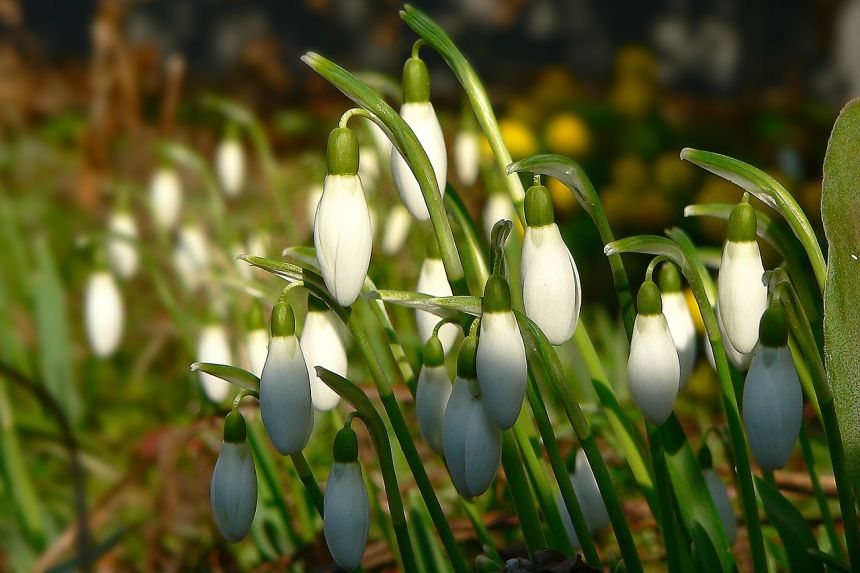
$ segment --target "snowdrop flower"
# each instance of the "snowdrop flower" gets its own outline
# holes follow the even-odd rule
[[[506,193],[500,192],[492,192],[487,198],[482,215],[482,220],[486,235],[489,240],[492,236],[492,230],[496,223],[501,220],[516,221],[516,213],[514,209],[512,201]]]
[[[369,499],[358,460],[358,443],[356,433],[348,427],[343,427],[336,435],[334,445],[334,460],[325,489],[323,519],[325,540],[331,554],[338,566],[346,570],[352,570],[359,565],[367,542],[370,520]]]
[[[649,279],[642,284],[637,299],[638,313],[635,320],[627,368],[628,384],[633,401],[646,419],[653,424],[662,424],[671,414],[680,385],[680,365],[677,351],[665,317],[662,312],[661,294],[656,284]]]
[[[464,129],[458,133],[454,145],[454,156],[457,172],[462,183],[467,186],[471,186],[477,179],[479,168],[481,142],[479,133],[472,129]]]
[[[802,420],[803,402],[801,385],[787,344],[788,333],[784,312],[778,307],[770,307],[762,316],[760,326],[760,341],[756,349],[745,381],[742,406],[744,423],[753,456],[762,470],[780,469],[786,464],[799,434]]]
[[[341,376],[347,376],[347,352],[338,330],[338,320],[334,312],[328,309],[324,302],[312,295],[308,301],[308,311],[300,341],[301,350],[304,355],[310,381],[313,406],[319,411],[328,411],[335,407],[340,399],[338,394],[317,377],[315,367],[321,366]]]
[[[499,429],[506,430],[513,426],[519,415],[525,394],[527,382],[527,365],[524,344],[511,305],[510,291],[506,280],[501,275],[493,274],[488,280],[485,286],[480,327],[480,340],[477,352],[476,368],[483,402],[488,414]]]
[[[255,304],[252,308],[249,314],[246,332],[246,346],[249,371],[259,378],[262,374],[263,368],[268,354],[269,334],[264,322],[261,305]]]
[[[734,207],[729,219],[728,232],[728,240],[724,248],[718,278],[718,287],[721,315],[728,342],[740,353],[747,354],[753,351],[757,342],[759,321],[767,306],[767,289],[761,280],[764,270],[756,238],[756,217],[754,208],[747,203],[740,203]]]
[[[737,536],[737,520],[728,495],[727,487],[714,470],[710,450],[707,445],[703,445],[699,452],[698,456],[704,479],[712,498],[720,520],[726,532],[727,538],[730,544],[733,545]]]
[[[195,290],[202,284],[203,276],[208,270],[210,260],[208,246],[205,235],[199,226],[189,224],[182,227],[179,231],[178,238],[173,255],[173,263],[183,285],[190,290]]]
[[[360,148],[359,155],[360,159],[359,163],[358,174],[366,192],[371,193],[375,190],[379,178],[380,172],[379,158],[375,147],[366,145]]]
[[[322,197],[323,191],[323,185],[315,184],[310,187],[307,193],[307,210],[308,220],[313,224],[318,206]]]
[[[580,449],[575,456],[574,472],[569,476],[577,499],[583,512],[588,529],[592,532],[608,527],[610,521],[609,516],[592,470],[584,451]],[[575,548],[579,548],[580,544],[572,523],[571,518],[560,495],[557,502],[565,528]]]
[[[423,364],[418,378],[415,405],[419,430],[423,439],[433,451],[440,455],[443,455],[443,419],[452,390],[452,386],[444,360],[445,355],[442,343],[438,337],[431,335],[424,348]]]
[[[679,389],[683,389],[689,381],[696,359],[696,330],[685,296],[681,288],[681,278],[677,267],[672,263],[666,263],[661,268],[659,279],[662,302],[662,310],[668,324],[671,335],[677,351],[680,365],[680,385]]]
[[[121,341],[124,323],[124,309],[121,294],[113,275],[107,270],[93,272],[89,278],[86,289],[85,298],[85,324],[90,345],[94,353],[100,357],[106,357],[114,353]]]
[[[108,260],[113,271],[121,278],[128,279],[135,275],[139,267],[139,254],[137,250],[136,242],[139,236],[137,225],[134,219],[128,211],[118,211],[110,219],[108,226],[109,232],[114,236],[109,239],[107,246],[107,252]]]
[[[217,526],[223,536],[230,542],[237,542],[246,536],[251,526],[255,514],[257,502],[257,482],[254,462],[249,448],[246,442],[246,423],[241,413],[235,409],[226,416],[224,430],[224,437],[212,476],[210,491],[210,501]]]
[[[259,401],[261,416],[268,435],[278,451],[284,455],[300,452],[307,444],[313,429],[313,412],[309,376],[298,338],[295,334],[295,320],[293,312],[288,303],[282,298],[275,306],[272,312],[271,325],[272,338],[270,339],[268,353],[260,380]]]
[[[392,144],[385,132],[372,120],[366,119],[365,123],[375,146],[379,153],[378,157],[383,158],[390,157],[391,154]]]
[[[743,372],[747,371],[750,365],[752,359],[753,353],[739,353],[729,342],[720,315],[719,302],[713,306],[719,330],[721,334],[722,344],[729,361],[734,367]],[[706,335],[704,341],[706,356],[712,368],[716,371],[716,366],[713,354],[713,350]]]
[[[478,341],[475,336],[467,336],[461,345],[458,357],[457,373],[443,418],[443,451],[453,483],[460,494],[468,498],[480,495],[489,487],[496,475],[501,458],[501,432],[486,411],[477,379],[476,360]]]
[[[525,215],[527,223],[523,240],[521,263],[521,284],[526,315],[538,325],[552,344],[560,345],[572,336],[578,321],[582,296],[580,280],[576,264],[555,223],[551,195],[547,186],[535,185],[527,191],[525,201]]]
[[[403,73],[403,103],[400,110],[400,115],[413,131],[428,157],[434,171],[440,195],[444,194],[447,177],[447,153],[441,127],[432,104],[429,100],[430,92],[429,74],[425,64],[413,50],[413,56],[406,61]],[[391,149],[391,166],[394,183],[401,200],[413,217],[419,221],[428,221],[430,216],[418,182],[407,163],[396,148]]]
[[[325,179],[323,194],[318,206],[314,221],[314,243],[322,274],[328,289],[341,306],[348,307],[357,299],[366,277],[372,249],[372,232],[369,212],[361,182],[357,174],[359,157],[357,140],[352,130],[345,128],[335,128],[329,138],[327,155],[328,163],[328,174]]]
[[[197,354],[197,361],[225,365],[231,365],[233,360],[226,329],[220,323],[212,322],[203,327],[198,337]],[[230,391],[230,384],[218,377],[199,371],[199,379],[205,395],[212,403],[220,403],[226,399]]]
[[[390,210],[387,217],[382,239],[381,250],[384,255],[389,256],[396,254],[401,249],[407,238],[411,225],[411,217],[408,210],[401,204],[395,204]]]
[[[230,133],[220,142],[216,150],[215,164],[216,172],[222,191],[229,197],[237,197],[241,192],[244,184],[246,167],[245,153],[241,144],[235,133]]]
[[[178,221],[182,202],[182,189],[180,180],[174,169],[164,165],[156,171],[150,183],[150,205],[156,225],[163,230],[169,230],[175,227]]]
[[[420,293],[435,296],[452,296],[452,291],[438,249],[438,245],[434,236],[430,236],[428,243],[428,253],[421,267],[417,285],[415,290]],[[439,321],[439,317],[430,312],[418,309],[416,313],[417,328],[422,342],[426,342],[431,338],[434,328]],[[446,354],[453,348],[459,329],[456,324],[446,323],[439,329],[438,334]]]

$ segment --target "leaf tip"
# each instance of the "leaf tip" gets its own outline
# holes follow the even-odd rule
[[[679,156],[681,160],[691,161],[690,156],[695,150],[694,149],[689,147],[684,147],[681,151]]]
[[[195,362],[190,365],[190,370],[193,372],[195,372],[199,370],[201,365],[201,363],[199,362]]]

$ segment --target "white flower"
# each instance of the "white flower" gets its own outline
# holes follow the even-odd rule
[[[366,191],[372,194],[376,187],[380,173],[380,161],[375,147],[371,146],[364,146],[360,148],[359,159],[359,169],[358,174]]]
[[[493,226],[500,220],[505,220],[516,221],[516,214],[512,201],[505,193],[500,192],[496,192],[490,194],[487,198],[482,217],[484,227],[487,238],[491,238]]]
[[[729,361],[734,367],[743,372],[748,370],[753,354],[752,352],[744,354],[739,352],[729,343],[720,315],[719,305],[718,303],[713,306],[719,330],[721,334],[722,344]],[[709,339],[705,335],[704,342],[706,356],[712,368],[716,371],[716,366],[712,348]]]
[[[663,291],[662,296],[663,313],[665,317],[677,351],[680,365],[680,390],[686,386],[695,364],[696,356],[696,330],[684,293],[680,291],[668,292]]]
[[[374,144],[379,153],[379,157],[384,158],[390,157],[392,146],[392,144],[385,132],[373,121],[368,119],[365,122]]]
[[[288,335],[279,335],[278,330],[273,326],[267,358],[262,373],[259,394],[259,401],[261,416],[266,430],[277,450],[284,455],[300,452],[307,444],[313,429],[313,412],[310,383],[307,368],[298,339],[292,332]]]
[[[444,194],[447,177],[447,155],[442,130],[432,104],[428,101],[423,102],[408,102],[401,105],[400,115],[413,131],[427,154],[434,171],[440,194]],[[391,166],[394,183],[401,200],[414,218],[420,221],[429,221],[429,213],[418,182],[406,162],[397,149],[393,148],[391,152]]]
[[[244,182],[246,165],[244,150],[239,140],[234,137],[228,137],[220,142],[216,151],[215,167],[219,182],[224,193],[231,198],[237,196],[241,193]]]
[[[452,296],[452,292],[441,258],[426,258],[422,264],[416,288],[416,292],[436,296]],[[431,336],[435,325],[440,321],[439,317],[427,311],[418,309],[416,313],[416,319],[418,331],[422,343],[426,343]],[[438,334],[446,354],[452,349],[460,329],[456,324],[446,323],[440,329]]]
[[[339,395],[318,378],[315,371],[315,366],[321,366],[341,376],[347,376],[347,356],[346,349],[338,330],[338,319],[333,311],[311,307],[306,317],[300,343],[307,367],[311,386],[312,401],[315,408],[321,411],[328,411],[335,407],[339,401]]]
[[[129,212],[116,212],[111,218],[108,225],[109,232],[113,235],[109,240],[107,246],[107,256],[112,269],[120,277],[126,279],[133,277],[139,268],[139,256],[136,243],[139,236],[137,224]]]
[[[225,365],[232,365],[232,355],[226,330],[221,324],[211,323],[203,327],[198,337],[197,354],[197,361]],[[200,381],[205,395],[211,402],[220,403],[226,399],[230,391],[230,384],[219,378],[203,372],[199,372]]]
[[[269,334],[265,328],[260,327],[249,331],[246,336],[246,341],[249,369],[253,374],[259,378],[262,374],[263,368],[268,354]]]
[[[326,486],[324,497],[324,536],[330,552],[336,563],[345,570],[352,570],[359,565],[366,545],[370,522],[369,499],[359,463],[355,462],[343,463],[335,462],[332,466]]]
[[[467,186],[471,185],[476,181],[479,171],[480,149],[481,140],[479,134],[473,130],[464,130],[459,132],[455,140],[454,149],[454,155],[457,172],[462,183]]]
[[[315,184],[308,189],[307,196],[307,211],[308,221],[310,221],[312,226],[315,219],[317,209],[323,194],[323,185]]]
[[[174,265],[182,283],[190,290],[196,290],[202,283],[204,274],[208,271],[210,262],[209,249],[205,235],[198,225],[185,225],[180,229],[177,242],[173,256]]]
[[[90,345],[96,355],[100,357],[110,356],[120,344],[124,322],[124,309],[121,294],[115,279],[109,271],[97,271],[90,276],[86,289],[85,300],[85,323]]]
[[[150,204],[155,222],[161,228],[167,230],[171,229],[178,223],[182,200],[182,190],[179,178],[175,171],[168,167],[161,167],[155,173],[150,183]]]
[[[452,391],[452,387],[444,361],[444,355],[442,345],[438,338],[433,338],[425,344],[424,363],[418,376],[415,404],[419,430],[423,439],[434,452],[443,455],[443,420],[447,405]]]
[[[714,502],[717,512],[726,532],[729,543],[733,545],[737,536],[737,520],[729,498],[726,486],[712,468],[702,470],[706,484]]]
[[[360,180],[357,175],[328,175],[325,180],[324,191],[317,210],[314,225],[314,243],[322,274],[328,289],[340,305],[346,307],[352,305],[359,295],[367,274],[372,248],[372,236],[370,216]]]
[[[787,346],[772,347],[760,344],[755,351],[750,368],[747,374],[743,394],[743,419],[752,453],[759,466],[764,470],[781,469],[787,462],[799,433],[802,420],[803,400],[800,382]]]
[[[245,439],[245,427],[243,418],[239,427],[230,428],[230,424],[235,421],[231,416],[242,416],[237,412],[231,412],[225,425],[225,440],[222,444],[212,476],[210,491],[210,500],[216,523],[223,536],[230,542],[239,541],[247,535],[255,514],[257,502],[257,485],[254,461]]]
[[[555,223],[551,223],[541,226],[527,226],[523,241],[521,264],[521,282],[524,306],[527,316],[538,325],[552,344],[559,345],[566,341],[572,336],[578,321],[582,296],[580,280],[576,264]]]
[[[391,207],[387,217],[382,239],[381,250],[384,255],[389,256],[393,255],[401,249],[408,235],[412,220],[407,209],[402,204],[396,204]]]
[[[584,451],[580,449],[577,453],[575,459],[575,472],[569,475],[576,497],[582,511],[589,531],[593,532],[607,527],[610,522],[609,516],[592,470]],[[575,548],[579,548],[580,544],[569,514],[561,496],[558,496],[557,503],[568,535]]]

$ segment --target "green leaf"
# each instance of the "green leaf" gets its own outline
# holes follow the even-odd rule
[[[860,267],[858,245],[860,234],[860,166],[860,100],[853,100],[841,112],[834,126],[825,156],[822,201],[822,218],[829,248],[826,285],[824,292],[824,342],[827,379],[832,391],[851,481],[860,491],[860,434],[860,328],[860,298],[855,291],[860,283]]]
[[[255,392],[259,392],[260,380],[255,375],[243,369],[233,366],[201,362],[194,362],[190,367],[192,372],[201,372],[215,376],[240,388]]]
[[[818,550],[818,545],[806,519],[776,488],[760,478],[755,477],[756,488],[765,510],[766,515],[777,531],[783,543],[789,563],[791,571],[801,573],[824,573],[824,568],[820,560],[813,558],[808,550]]]
[[[427,311],[443,318],[456,317],[458,312],[476,316],[481,315],[481,301],[480,297],[464,296],[436,297],[417,292],[381,289],[371,293],[368,296],[385,302]]]

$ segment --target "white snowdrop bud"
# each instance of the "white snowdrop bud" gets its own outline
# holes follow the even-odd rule
[[[211,323],[204,326],[200,332],[198,339],[197,352],[197,361],[225,365],[232,365],[233,358],[226,329],[220,323]],[[205,395],[212,403],[220,403],[226,399],[230,391],[230,383],[219,378],[201,371],[198,375]]]
[[[582,510],[589,531],[593,532],[607,527],[610,522],[609,516],[592,470],[583,450],[579,450],[576,455],[574,465],[575,472],[569,475],[574,492]],[[580,548],[580,543],[578,537],[573,527],[572,520],[563,501],[562,497],[558,495],[557,504],[568,535],[575,548]]]
[[[698,459],[706,485],[710,493],[719,517],[726,532],[729,543],[733,545],[736,539],[737,531],[737,520],[728,495],[728,491],[726,486],[713,469],[713,462],[710,450],[707,444],[703,444],[698,453]]]
[[[444,195],[447,176],[447,153],[442,130],[433,106],[429,100],[430,91],[429,76],[425,64],[417,57],[411,57],[405,63],[403,75],[403,89],[404,101],[399,114],[412,130],[426,153],[433,168],[440,194]],[[394,183],[401,200],[413,217],[420,221],[429,221],[429,213],[417,180],[406,162],[397,149],[393,148],[391,152],[391,166]]]
[[[209,249],[205,235],[200,227],[196,225],[184,225],[179,231],[178,237],[173,256],[173,262],[177,273],[183,285],[190,290],[195,290],[203,283],[203,277],[208,270],[210,261]]]
[[[527,364],[524,345],[516,319],[511,309],[510,291],[507,282],[502,276],[495,274],[488,279],[485,287],[480,328],[480,336],[476,359],[477,377],[480,384],[482,400],[489,416],[501,430],[506,430],[513,426],[519,415],[524,398],[527,384]]]
[[[341,376],[347,376],[347,352],[338,330],[338,318],[320,299],[311,296],[308,301],[309,311],[306,316],[300,343],[307,367],[311,388],[313,406],[319,411],[328,411],[335,407],[339,401],[339,395],[317,377],[315,367],[321,366]]]
[[[480,164],[480,149],[481,141],[478,132],[470,129],[467,129],[459,132],[455,140],[454,149],[454,156],[457,172],[462,183],[467,186],[471,185],[477,180]]]
[[[425,345],[424,356],[424,363],[418,377],[415,405],[419,429],[422,437],[431,449],[439,455],[443,455],[443,424],[444,414],[452,391],[452,387],[444,361],[444,351],[443,346],[438,337],[431,337]]]
[[[246,536],[251,526],[255,514],[257,502],[257,482],[254,462],[249,448],[246,442],[246,423],[240,412],[232,411],[225,419],[224,437],[212,476],[210,491],[210,500],[216,523],[222,535],[230,542],[237,542]]]
[[[269,333],[263,317],[263,310],[261,305],[255,304],[249,312],[246,328],[246,349],[248,365],[248,370],[259,378],[262,374],[262,372],[268,353]]]
[[[356,434],[349,427],[345,427],[336,434],[334,449],[334,461],[326,484],[323,516],[325,540],[331,554],[337,564],[345,570],[352,570],[359,565],[366,546],[370,522],[369,499],[358,460],[358,446]]]
[[[295,334],[295,319],[291,307],[283,300],[279,300],[272,312],[271,327],[272,337],[269,343],[268,353],[260,380],[259,401],[261,415],[266,431],[278,451],[284,455],[300,452],[307,444],[313,429],[313,410],[308,372],[299,341]]]
[[[323,186],[318,184],[314,184],[309,189],[307,193],[307,212],[308,220],[313,224],[316,214],[316,212],[323,194]]]
[[[512,201],[506,193],[500,192],[495,192],[490,194],[487,198],[482,216],[483,225],[487,238],[491,239],[493,226],[500,220],[516,221],[516,213],[514,209]]]
[[[572,336],[578,321],[582,296],[580,280],[576,264],[555,223],[550,191],[544,185],[534,185],[527,191],[525,201],[525,213],[527,224],[523,241],[521,264],[521,284],[526,315],[538,325],[552,344],[560,345]]]
[[[417,292],[434,296],[451,296],[452,292],[443,263],[439,255],[438,248],[435,237],[431,236],[428,241],[428,255],[422,264],[416,288]],[[432,313],[418,309],[416,313],[417,327],[422,343],[426,343],[432,335],[434,329],[440,318]],[[439,329],[438,334],[446,354],[452,349],[460,329],[456,324],[446,323]]]
[[[728,230],[728,239],[724,248],[718,278],[718,288],[722,322],[727,336],[727,341],[740,353],[747,354],[752,352],[757,342],[759,321],[767,306],[767,288],[762,281],[764,270],[756,238],[756,218],[754,208],[746,203],[739,203],[733,210],[730,216]]]
[[[381,246],[381,250],[384,255],[389,256],[393,255],[400,251],[408,236],[412,219],[407,209],[402,204],[395,204],[391,208],[386,219]]]
[[[121,341],[124,323],[124,309],[121,294],[115,279],[109,271],[95,271],[89,278],[86,289],[85,298],[85,324],[90,345],[94,353],[100,357],[106,357],[114,353]]]
[[[671,414],[680,384],[680,365],[677,351],[665,317],[662,312],[662,305],[660,291],[654,281],[646,280],[640,289],[637,299],[638,313],[635,320],[627,368],[628,384],[632,399],[647,421],[656,424],[662,424]]]
[[[367,119],[365,123],[375,146],[378,151],[380,158],[386,158],[390,157],[392,146],[392,144],[388,137],[385,133],[374,121]]]
[[[361,181],[366,192],[372,194],[375,189],[379,178],[380,172],[379,158],[375,147],[371,146],[361,146],[359,156],[359,165],[358,174]]]
[[[443,419],[443,451],[453,483],[462,496],[469,498],[481,495],[491,484],[498,470],[501,458],[501,432],[487,413],[476,377],[476,353],[477,339],[473,336],[467,336],[461,345],[458,361],[457,373]]]
[[[314,242],[321,271],[328,289],[340,305],[346,307],[352,305],[359,295],[366,278],[372,250],[372,234],[370,216],[360,179],[357,175],[358,159],[358,144],[353,132],[346,128],[336,128],[330,135],[327,154],[329,175],[325,178],[323,194],[318,206],[314,222]]]
[[[734,367],[743,372],[747,371],[750,365],[752,359],[753,353],[740,353],[731,345],[726,334],[720,314],[719,303],[713,306],[719,330],[721,334],[722,344],[729,361]],[[706,354],[712,368],[716,371],[716,366],[711,346],[709,341],[706,336],[704,341]]]
[[[236,136],[228,136],[220,142],[216,150],[215,166],[218,179],[223,192],[230,197],[235,197],[239,195],[243,188],[245,177],[246,163],[244,149]]]
[[[136,243],[139,236],[137,225],[130,213],[125,211],[121,211],[114,214],[109,221],[108,230],[113,236],[108,239],[107,252],[108,260],[113,271],[121,278],[128,279],[135,275],[139,267],[139,255]]]
[[[659,277],[662,301],[662,312],[665,317],[677,351],[680,365],[680,390],[686,386],[696,361],[696,329],[685,296],[681,288],[681,279],[680,274],[675,265],[670,262],[662,266]]]
[[[782,468],[788,460],[801,427],[803,408],[803,399],[801,385],[787,343],[788,333],[784,313],[779,307],[771,307],[761,316],[760,341],[754,353],[744,386],[742,407],[744,424],[753,456],[762,470],[773,470]]]
[[[172,229],[178,223],[182,202],[182,189],[180,180],[174,169],[169,167],[161,167],[155,173],[150,183],[150,205],[156,225],[165,230]]]

